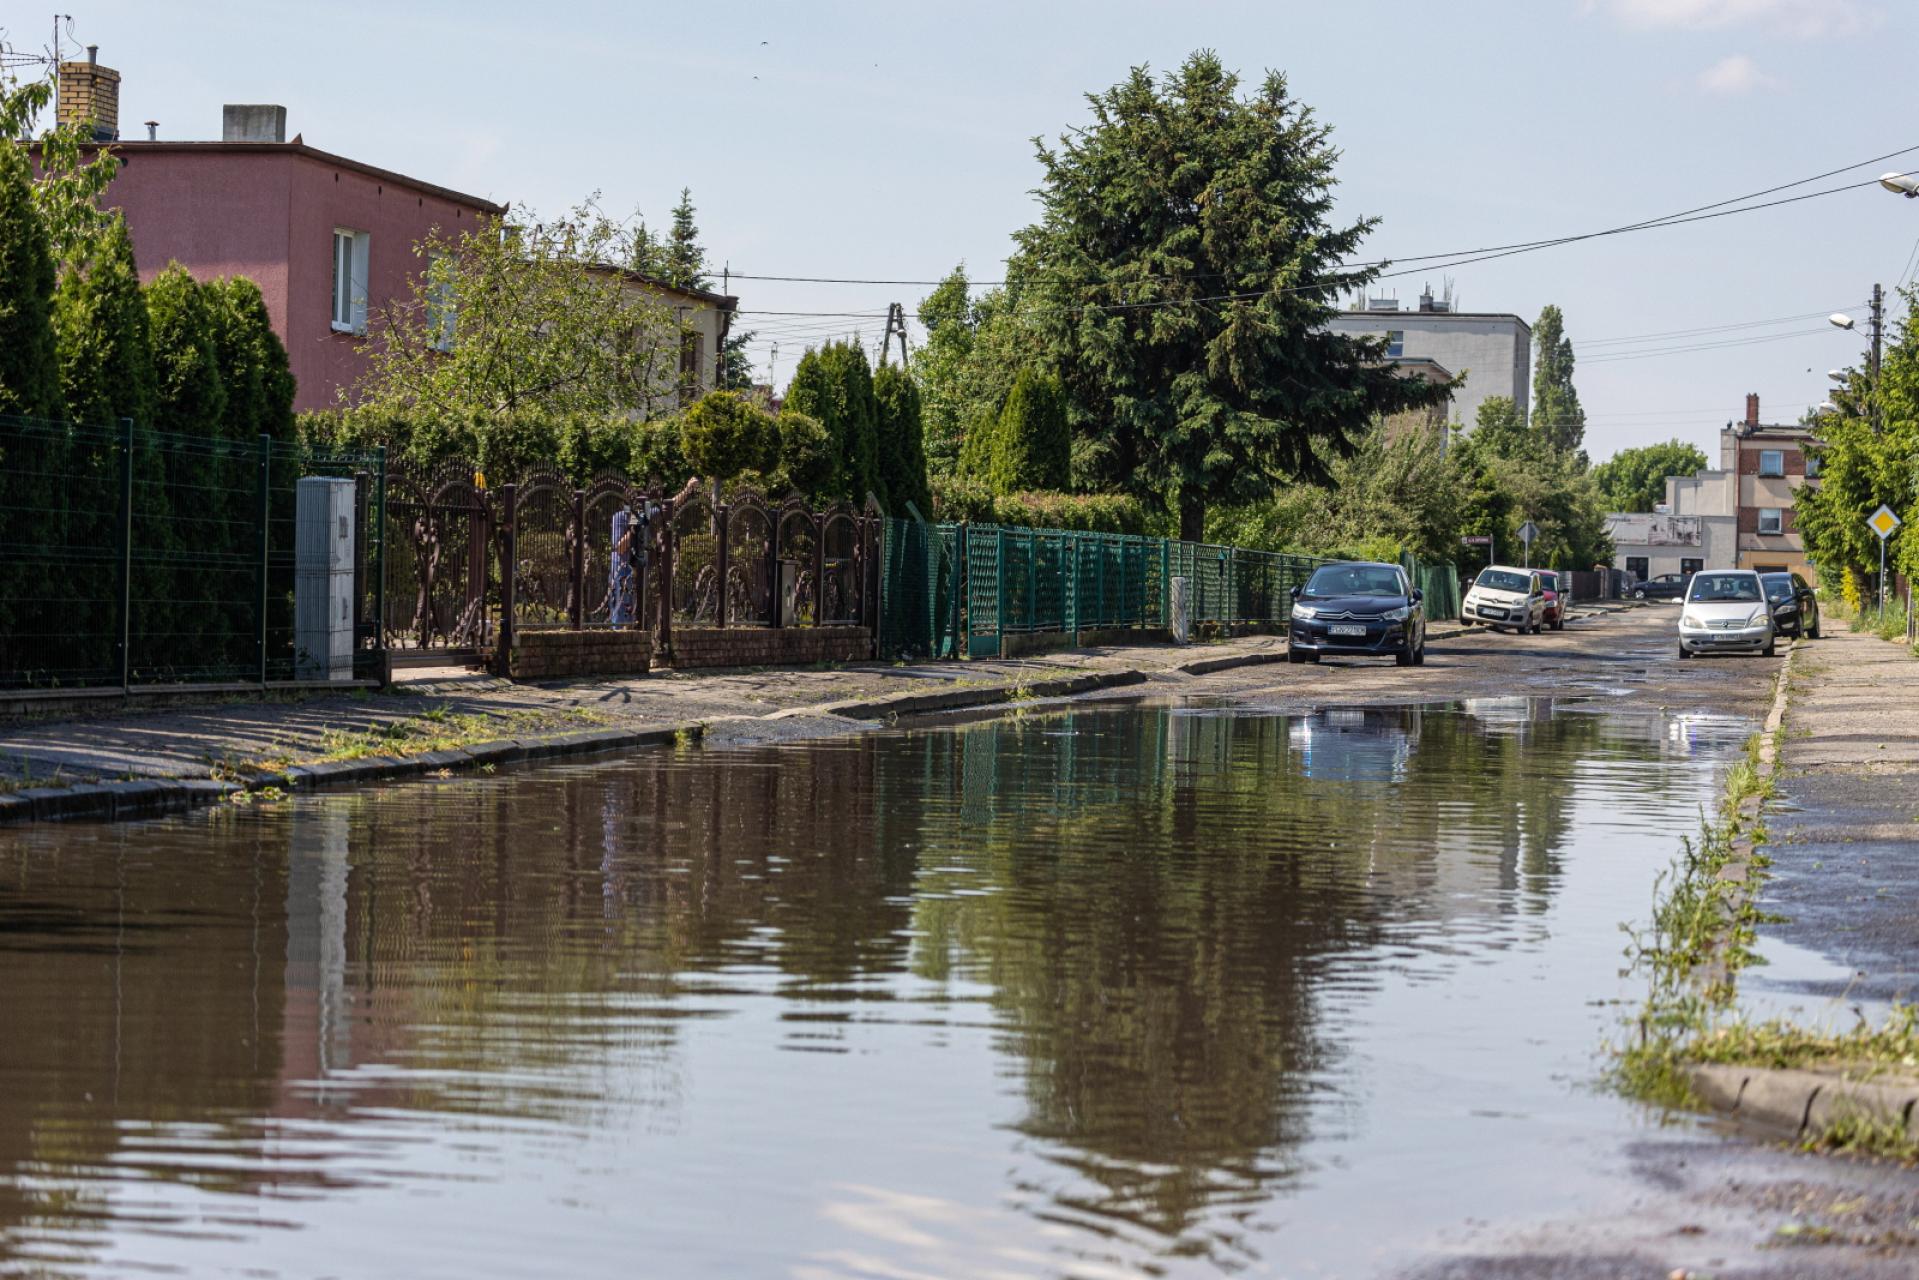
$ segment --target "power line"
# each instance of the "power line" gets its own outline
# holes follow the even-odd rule
[[[1656,339],[1683,337],[1763,327],[1771,325],[1823,318],[1844,307],[1835,307],[1816,311],[1774,318],[1610,338],[1582,339],[1574,341],[1576,353],[1597,346],[1609,346]]]
[[[1878,178],[1755,205],[1744,203],[1918,151],[1918,144],[1811,176],[1653,218],[1595,231],[1542,239],[1351,264],[1361,268],[1420,262],[1460,265],[1584,240],[1756,211],[1878,184]],[[770,282],[881,286],[938,286],[945,280],[761,275],[735,272],[734,278]],[[1121,280],[1087,281],[1056,278],[1058,282],[1091,288],[1111,284],[1138,284],[1158,279],[1173,280],[1229,278],[1246,272],[1210,272],[1139,276]],[[968,288],[1002,287],[1011,283],[1038,284],[1049,283],[1043,275],[1016,281],[1007,280],[968,282]],[[1264,296],[1270,290],[1251,295],[1226,295],[1208,300],[1226,300],[1231,296]],[[1417,273],[1408,271],[1378,278]]]
[[[1588,365],[1610,363],[1650,357],[1754,345],[1805,337],[1829,332],[1824,327],[1799,330],[1786,333],[1745,337],[1715,342],[1659,347],[1636,351],[1607,352],[1581,362]]]

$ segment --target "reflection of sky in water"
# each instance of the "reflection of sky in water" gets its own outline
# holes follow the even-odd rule
[[[1745,726],[1514,697],[1449,707],[1333,708],[1299,717],[1142,708],[1091,710],[771,749],[674,753],[297,800],[282,806],[109,827],[75,824],[0,834],[0,1027],[0,1268],[107,1277],[155,1266],[274,1275],[1144,1276],[1365,1274],[1471,1217],[1548,1215],[1633,1194],[1618,1153],[1639,1127],[1637,1110],[1590,1087],[1596,1046],[1613,1026],[1622,920],[1643,919],[1655,881]]]

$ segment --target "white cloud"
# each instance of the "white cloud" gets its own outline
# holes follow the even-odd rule
[[[1698,74],[1696,83],[1700,91],[1713,95],[1730,96],[1780,88],[1782,81],[1762,71],[1751,58],[1743,54],[1733,54],[1722,59]]]
[[[1712,30],[1754,26],[1792,39],[1852,35],[1877,23],[1880,10],[1863,0],[1585,0],[1586,11],[1603,11],[1629,27],[1657,29]]]

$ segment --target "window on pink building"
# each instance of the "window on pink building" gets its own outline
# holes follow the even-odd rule
[[[370,254],[370,236],[367,232],[337,227],[333,234],[333,245],[331,323],[335,331],[363,333],[366,327],[368,304],[368,269]]]

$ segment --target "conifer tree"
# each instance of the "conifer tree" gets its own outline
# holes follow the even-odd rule
[[[284,345],[273,331],[263,298],[256,284],[242,276],[203,285],[213,327],[217,362],[227,399],[223,433],[235,440],[250,440],[264,433],[277,441],[292,439],[295,386]]]
[[[850,342],[830,342],[803,355],[787,393],[784,407],[816,419],[827,431],[839,463],[826,495],[860,502],[877,484],[877,403],[874,397],[872,371],[862,348]]]
[[[33,199],[31,171],[24,147],[0,140],[0,413],[48,418],[62,417],[59,365],[51,314],[56,275],[48,235]]]
[[[879,483],[876,487],[890,515],[907,517],[906,503],[911,502],[923,516],[931,517],[931,499],[924,448],[921,397],[914,379],[903,369],[889,364],[874,372],[873,382],[878,414]]]
[[[712,284],[706,273],[705,252],[701,245],[689,188],[683,188],[679,202],[673,213],[672,227],[665,240],[661,254],[666,282],[680,288],[707,289]]]
[[[1017,374],[995,434],[989,478],[996,493],[1005,494],[1031,490],[1063,490],[1068,486],[1071,446],[1063,390],[1057,377],[1028,367]]]
[[[155,428],[165,432],[206,436],[225,435],[227,395],[221,379],[218,340],[208,287],[197,282],[177,261],[171,264],[145,288],[156,386]]]
[[[65,404],[71,421],[92,426],[110,426],[129,418],[144,429],[153,419],[156,397],[148,314],[138,278],[132,243],[123,217],[116,215],[87,264],[64,275],[55,296],[53,314]]]

